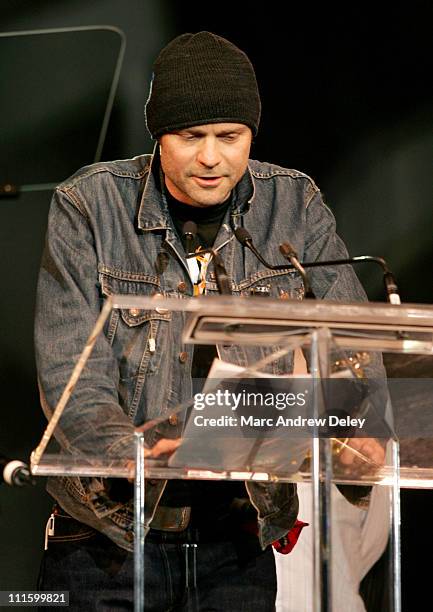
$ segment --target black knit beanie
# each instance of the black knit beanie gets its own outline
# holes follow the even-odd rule
[[[196,125],[225,122],[248,124],[255,136],[258,130],[261,106],[257,83],[253,67],[246,54],[229,41],[212,33],[204,31],[196,34],[185,33],[171,41],[160,53],[155,63],[151,87],[145,110],[147,127],[153,138],[169,132],[182,129]]]

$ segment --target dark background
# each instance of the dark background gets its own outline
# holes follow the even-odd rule
[[[150,151],[153,145],[145,130],[143,113],[153,61],[160,49],[173,37],[186,31],[210,30],[229,39],[247,52],[256,69],[263,103],[262,125],[253,147],[252,157],[304,171],[315,179],[336,216],[338,228],[352,255],[367,254],[384,255],[396,276],[404,302],[433,302],[432,274],[433,226],[431,155],[433,140],[432,42],[433,10],[430,2],[367,2],[348,5],[285,2],[280,4],[221,1],[210,7],[203,3],[154,0],[31,1],[19,0],[1,2],[0,32],[106,25],[121,29],[126,36],[127,46],[101,159],[123,158]],[[57,182],[94,159],[110,84],[120,47],[120,36],[113,30],[95,30],[76,33],[0,39],[0,77],[2,85],[0,108],[0,184],[11,181],[28,187],[17,198],[0,198],[0,252],[3,281],[1,307],[0,370],[2,409],[0,420],[0,452],[27,460],[45,427],[38,404],[32,342],[32,327],[35,287],[51,191],[34,189],[36,184]],[[36,488],[19,490],[0,487],[0,589],[33,589],[42,550],[43,532],[50,505],[40,480]],[[416,595],[427,598],[428,573],[417,560],[430,557],[432,542],[432,493],[408,490],[402,493],[403,537],[403,609],[409,610]],[[380,271],[371,268],[357,269],[371,300],[383,300]]]

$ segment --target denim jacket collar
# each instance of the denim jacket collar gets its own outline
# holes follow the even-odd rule
[[[244,175],[235,187],[234,192],[232,215],[236,216],[245,214],[249,210],[250,206],[253,202],[255,194],[255,188],[253,178],[249,164],[244,174]]]
[[[159,151],[159,145],[156,143],[152,154],[148,173],[141,200],[137,219],[139,229],[146,231],[161,229],[170,229],[169,213],[161,187]]]

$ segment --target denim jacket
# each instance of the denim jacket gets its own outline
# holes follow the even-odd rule
[[[111,294],[160,295],[177,298],[190,297],[193,291],[182,244],[173,227],[160,179],[158,154],[138,156],[134,159],[99,163],[83,168],[56,188],[50,210],[47,236],[38,285],[35,332],[37,365],[42,403],[46,416],[50,417],[107,296]],[[65,409],[56,435],[66,453],[100,454],[108,458],[133,457],[133,427],[169,412],[192,395],[191,367],[192,345],[182,345],[181,334],[185,314],[132,309],[114,310]],[[265,259],[274,264],[284,263],[277,246],[287,240],[293,244],[301,261],[347,257],[345,246],[335,232],[335,220],[312,179],[300,172],[252,160],[233,193],[232,202],[213,245],[222,257],[231,280],[233,295],[250,295],[257,287],[275,298],[303,298],[303,286],[299,274],[266,269],[250,251],[244,249],[234,236],[233,227],[245,226]],[[104,478],[57,477],[49,480],[48,491],[71,516],[100,530],[125,549],[132,550],[133,509],[131,503],[111,500]],[[258,511],[260,540],[263,547],[286,534],[296,520],[298,505],[295,484],[246,483],[250,499]],[[318,298],[358,302],[366,297],[350,265],[316,270],[311,276],[312,289]],[[244,366],[273,351],[275,347],[218,346],[221,359]],[[148,528],[167,482],[151,480],[146,489],[145,523]],[[272,373],[281,374],[292,371],[292,358],[290,354],[268,366]],[[209,294],[217,292],[214,276],[208,272],[206,289]],[[167,437],[179,436],[178,425],[168,425]],[[146,442],[153,444],[152,433]]]

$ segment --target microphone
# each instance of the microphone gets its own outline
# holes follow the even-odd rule
[[[197,225],[192,221],[186,221],[182,228],[183,235],[185,239],[185,242],[187,255],[193,254],[195,238],[197,233]]]
[[[2,454],[0,454],[0,484],[3,482],[11,486],[23,486],[27,484],[35,484],[35,481],[31,475],[29,466],[19,460],[13,460],[8,458]]]
[[[280,266],[280,265],[275,266],[268,263],[262,256],[253,244],[251,235],[249,233],[244,227],[237,227],[234,232],[236,237],[241,244],[251,250],[260,262],[266,267],[273,270],[287,270],[288,266],[284,265]],[[289,243],[285,243],[284,251],[282,251],[280,245],[280,250],[283,255],[288,258],[291,264],[298,272],[301,276],[303,280],[305,291],[305,297],[315,299],[315,296],[311,288],[308,278],[304,269],[300,263],[294,250]]]
[[[219,293],[223,295],[231,295],[231,289],[230,282],[225,266],[221,257],[218,252],[212,249],[205,249],[200,252],[204,253],[209,252],[212,256],[216,282],[218,287]]]
[[[387,267],[386,261],[381,258],[376,258],[382,261],[378,261],[384,270],[383,280],[388,298],[388,301],[392,304],[401,304],[401,301],[396,282],[391,272]]]
[[[214,267],[215,278],[219,293],[223,295],[231,295],[230,281],[222,259],[218,252],[212,248],[200,249],[200,254],[210,253],[212,256],[213,267]],[[192,221],[186,221],[182,227],[182,231],[185,238],[187,255],[186,254],[186,260],[196,256],[197,253],[192,252],[197,232],[197,225]]]
[[[374,263],[380,265],[383,271],[383,280],[386,292],[388,302],[392,304],[401,304],[401,302],[396,281],[384,258],[376,256],[364,255],[337,260],[331,260],[299,263],[303,268],[318,267],[325,267],[341,265],[364,263]],[[239,227],[234,232],[236,237],[243,246],[249,248],[264,266],[273,270],[288,270],[291,268],[286,265],[272,265],[265,261],[264,259],[254,246],[250,234],[245,228]],[[285,256],[286,250],[291,253],[295,252],[288,242],[280,245],[280,251]],[[291,267],[300,271],[291,261]],[[281,250],[283,246],[283,253]]]
[[[275,266],[273,266],[264,260],[264,259],[254,245],[253,246],[252,238],[248,231],[243,227],[237,227],[234,232],[237,239],[242,245],[252,251],[259,261],[266,267],[271,269],[275,269]],[[286,269],[286,267],[283,268]]]
[[[298,271],[302,278],[305,290],[305,298],[317,298],[311,288],[307,275],[304,268],[299,261],[297,254],[293,247],[290,243],[287,242],[280,245],[279,249],[281,253],[285,258],[289,260],[293,267]]]
[[[390,304],[397,305],[401,304],[401,300],[398,292],[398,288],[395,279],[384,258],[378,256],[362,255],[339,260],[333,260],[309,262],[303,262],[302,266],[306,268],[315,267],[323,267],[341,265],[364,263],[374,263],[380,265],[384,273],[383,276],[383,280],[387,297],[387,300]],[[282,245],[280,245],[280,251],[281,249]]]

